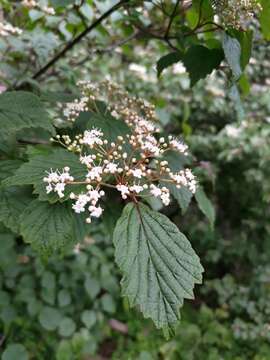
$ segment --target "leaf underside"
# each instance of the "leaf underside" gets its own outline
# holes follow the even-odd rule
[[[187,239],[171,221],[164,215],[154,211],[142,204],[129,203],[125,208],[121,217],[118,221],[114,233],[115,256],[116,261],[123,273],[122,284],[123,295],[127,296],[132,306],[138,305],[145,318],[151,318],[157,327],[172,330],[175,324],[180,318],[179,308],[183,305],[184,298],[193,299],[193,290],[195,283],[201,283],[203,269],[198,258]]]

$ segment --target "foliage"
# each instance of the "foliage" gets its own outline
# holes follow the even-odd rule
[[[0,93],[0,189],[0,233],[2,248],[0,256],[0,323],[1,327],[0,350],[3,359],[82,359],[99,354],[102,358],[123,359],[268,359],[270,355],[269,336],[269,268],[269,169],[269,52],[264,41],[269,39],[269,1],[135,1],[64,0],[15,2],[2,0],[0,12]],[[143,164],[147,170],[156,171],[154,160],[165,162],[164,171],[169,177],[151,178],[153,188],[130,190],[125,198],[115,182],[113,173],[101,179],[107,188],[103,202],[104,211],[100,219],[92,220],[102,208],[91,202],[90,216],[72,212],[79,207],[79,196],[86,194],[85,167],[78,154],[84,134],[94,127],[103,132],[101,138],[110,144],[119,141],[119,153],[129,153],[132,142],[121,140],[134,131],[127,120],[131,114],[118,107],[128,94],[116,98],[117,89],[107,99],[103,90],[98,94],[92,92],[86,103],[77,86],[78,80],[101,83],[106,76],[121,84],[133,95],[142,97],[141,110],[134,113],[147,118],[145,99],[153,103],[159,129],[151,140],[151,147],[157,141],[160,149],[181,134],[190,147],[190,155],[168,152],[145,157],[149,162]],[[185,174],[186,167],[191,167],[199,183],[195,196],[187,185],[168,182],[168,178]],[[76,181],[53,182],[51,191],[46,179],[53,174],[62,177],[70,175]],[[205,283],[195,290],[195,300],[189,302],[179,311],[185,298],[192,299],[194,285],[201,282],[203,269],[200,260],[205,270]],[[142,317],[151,318],[156,326],[174,337],[166,341],[150,321]],[[134,186],[144,186],[143,181],[135,179]],[[127,110],[134,110],[132,96]],[[182,150],[185,144],[177,138],[177,144]],[[120,278],[124,299],[120,297]],[[168,194],[172,202],[167,206]],[[93,155],[91,146],[87,153]]]

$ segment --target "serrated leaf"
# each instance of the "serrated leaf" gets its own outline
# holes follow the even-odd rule
[[[4,189],[0,189],[0,221],[2,221],[6,227],[16,233],[19,233],[20,226],[20,222],[18,221],[19,217],[27,206],[33,199],[30,192],[28,187],[19,187],[21,188],[13,187],[9,187]]]
[[[222,49],[208,49],[207,47],[200,45],[192,45],[183,56],[183,62],[190,76],[191,86],[195,85],[196,82],[204,78],[214,70],[218,68],[221,62],[224,58],[224,55]]]
[[[43,181],[47,171],[51,169],[61,169],[69,165],[71,175],[78,180],[83,179],[87,169],[78,160],[78,156],[63,149],[57,149],[50,153],[45,155],[35,156],[31,158],[29,162],[25,163],[15,172],[14,176],[8,178],[3,181],[3,184],[7,186],[22,185],[34,185],[34,193],[39,195],[39,199],[42,201],[46,200],[52,203],[59,201],[59,198],[56,193],[46,194],[46,185]],[[73,186],[67,186],[65,192],[65,197],[61,200],[66,200],[71,192],[76,188]]]
[[[213,205],[206,195],[203,189],[201,188],[202,187],[198,188],[195,194],[195,198],[202,213],[206,216],[209,221],[212,228],[214,227],[215,219],[215,209]]]
[[[154,211],[140,203],[136,205],[130,203],[125,207],[122,215],[116,225],[113,238],[115,249],[115,259],[123,274],[121,283],[123,295],[127,296],[132,306],[138,305],[145,318],[151,318],[158,328],[172,329],[180,317],[179,309],[183,304],[184,298],[193,299],[193,290],[195,283],[201,283],[203,269],[198,258],[187,239],[171,221],[164,215]]]
[[[178,62],[182,59],[182,54],[179,52],[172,52],[168,54],[167,54],[159,59],[157,63],[157,76],[159,77],[164,69]]]
[[[11,92],[7,92],[0,94],[0,125],[1,131],[7,134],[11,133],[15,133],[22,129],[31,128],[41,128],[46,130],[53,134],[55,133],[54,127],[52,125],[48,117],[47,113],[40,100],[36,95],[23,91],[13,91]]]
[[[222,44],[226,60],[231,69],[233,75],[233,79],[234,81],[239,79],[242,73],[241,62],[241,46],[239,42],[236,38],[232,37],[226,33],[224,33]]]
[[[33,200],[27,207],[20,217],[21,227],[21,234],[26,242],[31,244],[34,249],[43,255],[47,256],[55,252],[63,252],[81,240],[76,237],[76,220],[75,222],[76,215],[74,215],[66,203],[62,204],[59,203],[52,205],[46,202],[41,202],[37,200]]]

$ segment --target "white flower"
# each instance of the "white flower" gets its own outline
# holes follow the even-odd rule
[[[162,193],[161,189],[153,184],[151,184],[150,187],[150,193],[155,197],[160,197]]]
[[[100,138],[104,135],[103,134],[100,130],[96,129],[93,129],[89,131],[87,129],[84,133],[84,135],[82,140],[82,144],[85,144],[91,146],[89,147],[93,147],[96,143],[98,145],[102,145],[103,143],[102,139]]]
[[[94,217],[98,217],[96,218],[100,217],[103,211],[103,209],[99,206],[100,207],[91,206],[89,207],[90,215],[90,216]]]
[[[90,178],[92,180],[96,180],[100,181],[101,177],[99,176],[102,174],[103,170],[104,169],[100,166],[96,166],[92,168],[87,174],[87,178]]]
[[[85,156],[81,156],[80,159],[81,164],[85,164],[88,167],[92,166],[91,165],[94,161],[92,157],[92,155],[83,155]]]
[[[160,197],[162,201],[165,206],[168,206],[170,202],[170,196],[169,192],[162,192],[161,196]]]
[[[182,142],[182,141],[175,138],[171,140],[169,141],[171,142],[169,142],[172,148],[176,149],[177,150],[181,153],[185,155],[187,155],[188,146]]]
[[[143,173],[141,169],[136,169],[134,170],[130,170],[134,177],[139,178],[141,178]]]
[[[89,196],[88,196],[84,194],[80,194],[79,196],[78,194],[77,201],[72,206],[72,207],[76,213],[80,213],[85,211],[85,207],[86,205],[90,200]]]
[[[88,193],[90,200],[94,206],[96,204],[102,195],[104,195],[104,192],[102,191],[99,192],[98,190],[92,190],[88,192]]]
[[[65,184],[60,182],[56,184],[54,189],[57,193],[60,198],[63,198],[64,197],[64,193],[63,193],[65,189]]]
[[[144,190],[143,186],[139,185],[134,185],[130,187],[130,191],[137,193],[139,193],[143,191]]]
[[[117,164],[110,162],[106,165],[105,171],[112,174],[116,173],[118,169]]]
[[[51,184],[50,184],[46,186],[46,193],[48,194],[53,191],[53,188]]]
[[[127,195],[130,193],[129,190],[128,186],[122,184],[118,184],[117,186],[116,184],[116,188],[120,193],[121,191],[121,195],[123,199],[127,199]]]

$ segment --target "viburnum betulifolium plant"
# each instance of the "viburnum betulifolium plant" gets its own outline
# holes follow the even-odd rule
[[[185,96],[188,87],[198,86],[198,82],[215,72],[216,78],[227,84],[228,94],[234,102],[237,112],[243,116],[241,98],[249,92],[250,87],[245,71],[251,57],[253,44],[257,38],[270,40],[269,19],[270,9],[269,2],[262,0],[235,0],[151,1],[121,0],[110,7],[103,1],[28,1],[14,2],[2,0],[0,29],[1,66],[0,71],[0,162],[0,224],[22,239],[44,258],[56,253],[64,254],[82,242],[90,232],[89,228],[109,217],[107,208],[115,207],[115,214],[122,213],[114,225],[113,241],[115,250],[115,260],[122,275],[122,294],[127,297],[130,305],[138,307],[146,318],[151,318],[157,327],[170,334],[180,317],[180,309],[185,299],[192,299],[195,284],[201,283],[203,270],[199,259],[187,238],[170,219],[170,204],[179,204],[182,211],[186,210],[193,196],[213,227],[215,216],[214,208],[193,174],[202,172],[203,163],[196,169],[187,145],[178,137],[169,134],[170,128],[175,135],[183,131],[188,137],[194,129],[187,122],[197,104],[203,101]],[[90,82],[84,79],[104,79],[107,74],[124,79],[134,94],[141,90],[144,95],[149,87],[166,88],[167,97],[154,95],[164,122],[159,122],[154,106],[126,91],[117,84],[107,80]],[[178,91],[167,91],[165,72],[176,71],[176,66],[181,77],[186,70],[188,76],[172,88],[185,92],[178,96]],[[156,73],[153,80],[146,76],[149,69],[143,66],[144,61],[155,63]],[[133,68],[140,74],[140,80],[132,83],[126,73]],[[164,115],[166,100],[176,110]],[[114,54],[116,61],[112,66],[106,54]],[[181,99],[184,111],[179,112]],[[143,58],[142,65],[134,63]],[[219,88],[211,93],[220,94]]]
[[[187,239],[169,219],[164,215],[152,210],[147,204],[147,200],[152,198],[159,199],[166,207],[170,202],[170,190],[173,186],[176,191],[184,188],[191,193],[196,192],[196,180],[189,167],[174,172],[166,156],[172,151],[180,159],[187,156],[188,147],[179,139],[161,134],[161,129],[155,115],[154,107],[142,99],[131,96],[116,85],[108,81],[95,85],[87,81],[79,82],[82,96],[71,103],[67,103],[63,111],[68,121],[76,123],[80,112],[87,112],[97,119],[107,118],[115,123],[116,128],[122,129],[121,134],[108,138],[102,128],[94,127],[85,130],[72,138],[68,135],[57,135],[52,141],[60,144],[66,153],[72,153],[72,163],[67,159],[61,168],[55,166],[54,162],[48,163],[48,169],[44,172],[43,185],[47,195],[55,194],[58,200],[71,200],[74,214],[86,214],[86,223],[91,223],[92,219],[101,217],[107,202],[107,189],[115,190],[123,200],[127,202],[122,214],[116,225],[114,232],[115,258],[123,274],[122,284],[123,292],[133,305],[138,305],[145,316],[152,318],[158,328],[170,328],[179,318],[179,310],[184,298],[192,298],[194,283],[201,283],[203,270],[198,258]],[[80,168],[81,172],[73,171],[74,166]]]

